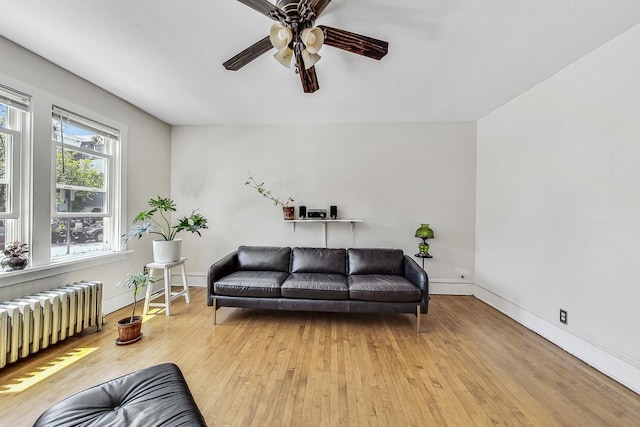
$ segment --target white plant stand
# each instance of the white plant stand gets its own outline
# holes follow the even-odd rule
[[[159,263],[153,262],[146,265],[149,270],[149,275],[155,278],[155,270],[163,269],[163,276],[155,279],[157,281],[162,280],[164,283],[163,289],[153,292],[153,283],[147,286],[143,315],[147,315],[150,306],[165,307],[165,312],[166,316],[170,316],[170,305],[171,301],[183,295],[187,304],[191,303],[187,279],[185,261],[188,259],[184,257],[177,261],[166,263]],[[171,276],[171,270],[177,267],[181,267],[182,284],[183,288],[179,291],[172,291]],[[164,303],[152,302],[150,301],[164,295]]]

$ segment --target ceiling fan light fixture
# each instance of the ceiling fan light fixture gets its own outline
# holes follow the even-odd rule
[[[277,23],[272,26],[270,30],[269,37],[271,44],[279,51],[283,50],[288,47],[293,39],[293,35],[291,29],[280,24]]]
[[[324,41],[324,34],[322,30],[316,26],[312,28],[307,28],[302,31],[300,35],[300,39],[305,45],[308,50],[310,54],[316,54],[320,50],[323,45]]]
[[[286,68],[290,68],[291,62],[293,55],[293,50],[287,47],[281,50],[280,50],[273,55],[274,58],[281,64]]]
[[[310,68],[321,59],[321,56],[315,53],[311,53],[308,48],[303,50],[302,50],[301,54],[303,61],[305,69],[309,69]]]

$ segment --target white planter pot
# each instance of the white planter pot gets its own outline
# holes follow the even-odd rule
[[[153,252],[154,262],[159,263],[167,263],[172,262],[179,261],[181,257],[181,251],[182,239],[176,239],[171,241],[159,240],[153,240]]]

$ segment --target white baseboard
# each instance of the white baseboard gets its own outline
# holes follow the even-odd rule
[[[472,282],[462,282],[454,281],[443,279],[435,279],[429,281],[429,294],[452,295],[473,295],[474,285]]]
[[[207,273],[204,273],[197,272],[193,273],[189,273],[187,274],[188,278],[188,282],[190,287],[206,287],[207,285]]]
[[[607,350],[597,346],[547,321],[542,319],[480,285],[475,283],[473,295],[532,331],[540,335],[561,348],[619,383],[640,394],[640,368],[632,363],[624,360]]]

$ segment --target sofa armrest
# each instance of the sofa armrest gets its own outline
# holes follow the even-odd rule
[[[410,257],[404,254],[405,277],[414,284],[424,291],[423,296],[428,296],[429,287],[428,284],[428,276],[426,272],[417,264],[417,262]]]
[[[234,272],[239,270],[239,265],[237,251],[234,251],[210,266],[207,279],[208,295],[212,295],[215,294],[214,283],[218,280]],[[211,298],[208,298],[208,305],[211,306]]]

